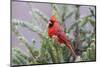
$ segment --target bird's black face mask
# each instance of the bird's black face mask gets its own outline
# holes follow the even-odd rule
[[[49,23],[49,28],[53,27],[54,23],[54,21],[50,20]]]

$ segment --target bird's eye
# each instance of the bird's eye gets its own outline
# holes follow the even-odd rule
[[[54,23],[54,21],[52,20],[49,21],[52,23]]]
[[[49,27],[50,28],[54,25],[54,21],[50,20]]]

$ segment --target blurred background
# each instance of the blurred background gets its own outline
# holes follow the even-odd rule
[[[20,65],[35,64],[39,64],[58,63],[71,62],[90,61],[94,61],[96,60],[95,53],[96,53],[95,50],[95,27],[96,22],[95,15],[95,6],[78,5],[62,4],[47,3],[31,2],[24,2],[12,1],[12,23],[11,21],[12,29],[11,33],[12,43],[11,41],[12,47],[12,65]],[[75,51],[77,55],[77,58],[73,58],[70,54],[68,50],[69,49],[66,49],[64,45],[58,45],[60,46],[55,45],[52,39],[48,38],[47,33],[47,26],[49,18],[53,15],[55,15],[60,24],[64,29],[64,31],[68,37],[71,43],[71,44]]]

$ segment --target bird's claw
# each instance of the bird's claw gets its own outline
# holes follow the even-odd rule
[[[54,41],[55,44],[59,44],[58,37],[55,35],[52,36],[52,37]]]

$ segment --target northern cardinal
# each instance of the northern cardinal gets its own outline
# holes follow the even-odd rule
[[[55,16],[54,15],[50,17],[52,18],[49,19],[48,28],[48,36],[51,38],[54,36],[58,37],[56,38],[59,43],[62,43],[66,45],[66,46],[71,52],[74,57],[76,57],[76,55],[70,44],[70,42],[64,31],[61,29],[60,25],[57,20]]]

